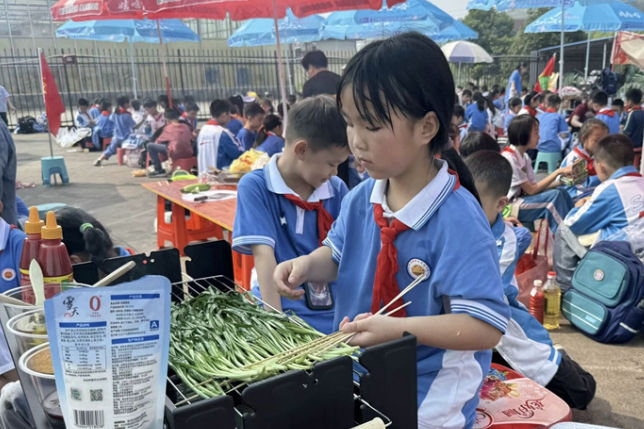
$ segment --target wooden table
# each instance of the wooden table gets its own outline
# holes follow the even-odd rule
[[[199,182],[195,179],[175,182],[170,183],[166,181],[150,182],[141,185],[146,189],[157,194],[157,206],[163,208],[158,210],[157,220],[158,226],[165,220],[158,218],[164,214],[165,200],[169,200],[171,204],[173,234],[174,238],[173,245],[178,248],[183,256],[183,248],[188,242],[188,233],[185,216],[185,209],[189,210],[193,216],[198,216],[218,226],[223,230],[228,232],[228,241],[232,243],[232,233],[236,210],[236,198],[218,201],[194,202],[183,200],[181,190],[185,186]],[[254,266],[253,256],[244,255],[233,251],[233,258],[235,278],[235,282],[249,291],[251,271]],[[212,185],[211,190],[237,190],[237,185],[225,185]]]

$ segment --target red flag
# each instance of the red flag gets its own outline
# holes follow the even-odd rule
[[[543,90],[548,88],[548,82],[550,78],[554,72],[555,68],[555,58],[556,54],[554,54],[549,61],[541,74],[537,80],[536,84],[533,91],[539,92],[543,92]]]
[[[65,112],[65,108],[53,75],[45,58],[44,53],[41,53],[40,62],[41,62],[42,80],[43,89],[46,112],[50,132],[55,136],[58,134],[61,124],[60,116]]]

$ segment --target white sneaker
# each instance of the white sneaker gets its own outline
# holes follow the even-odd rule
[[[102,162],[102,160],[103,159],[99,158],[98,159],[94,161],[93,165],[96,167],[100,167]]]

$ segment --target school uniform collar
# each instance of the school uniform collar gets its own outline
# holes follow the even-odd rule
[[[580,146],[576,146],[574,150],[574,152],[575,152],[584,159],[589,162],[593,159],[592,158],[585,148],[584,148]]]
[[[279,195],[298,195],[285,183],[277,166],[277,162],[281,154],[274,154],[265,168],[265,180],[269,191]],[[316,202],[332,198],[334,194],[330,181],[327,181],[313,192],[306,202]]]
[[[6,222],[5,220],[0,218],[0,252],[4,250],[8,243],[11,230],[11,225]]]
[[[491,227],[493,235],[496,241],[500,240],[504,233],[505,232],[506,224],[503,218],[502,214],[499,213],[496,220],[492,226]]]
[[[610,108],[607,107],[599,110],[598,115],[604,115],[608,116],[613,117],[615,116],[615,112]]]
[[[636,176],[641,177],[638,170],[633,166],[628,166],[618,169],[609,179],[609,180],[613,180],[618,179],[625,176]]]
[[[456,177],[448,172],[447,162],[440,160],[436,160],[441,166],[435,178],[429,183],[400,210],[393,214],[394,217],[409,227],[415,230],[419,230],[440,207],[451,193],[455,187],[456,181]],[[385,201],[385,195],[388,185],[388,180],[376,180],[370,198],[370,203],[383,205]]]

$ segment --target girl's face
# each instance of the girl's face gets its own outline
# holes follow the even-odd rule
[[[527,145],[528,149],[536,149],[540,139],[539,128],[539,124],[535,123],[533,126],[532,131],[530,138],[529,144]]]
[[[361,116],[355,104],[352,87],[348,86],[342,93],[341,97],[343,108],[342,113],[347,123],[349,143],[353,154],[374,179],[384,179],[401,177],[404,173],[408,173],[411,167],[431,156],[428,145],[435,136],[439,129],[438,119],[433,111],[424,118],[417,121],[412,121],[394,110],[391,115],[393,127],[379,123],[371,124]]]
[[[599,141],[608,135],[608,131],[603,128],[595,127],[595,128],[589,137],[583,142],[583,146],[589,154],[591,156],[593,156],[596,150]]]

